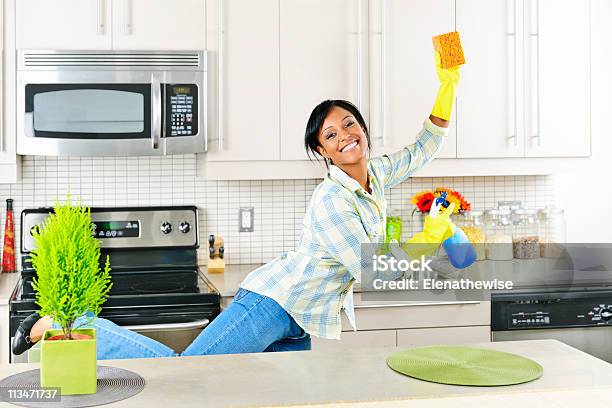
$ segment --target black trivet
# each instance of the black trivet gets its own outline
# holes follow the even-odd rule
[[[88,407],[106,404],[118,401],[134,396],[144,389],[145,385],[145,381],[143,377],[131,371],[119,368],[106,366],[97,366],[97,391],[95,394],[73,395],[62,396],[60,401],[33,402],[22,399],[18,401],[7,401],[8,393],[8,389],[38,389],[40,386],[40,370],[36,369],[12,375],[0,380],[0,388],[4,400],[18,406],[47,408],[56,407],[68,408],[77,407]]]

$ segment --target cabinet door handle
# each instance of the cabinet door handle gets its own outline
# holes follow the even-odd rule
[[[384,146],[385,134],[385,97],[386,93],[385,86],[386,56],[386,0],[379,0],[379,5],[376,6],[380,13],[379,22],[380,26],[376,31],[372,31],[378,38],[379,51],[380,55],[379,60],[379,90],[378,94],[379,98],[378,105],[378,118],[379,122],[377,131],[381,133],[372,140],[372,144],[376,146]],[[368,57],[371,61],[372,56],[370,52]]]
[[[209,319],[205,318],[197,321],[185,323],[172,323],[160,324],[142,325],[138,325],[122,326],[125,328],[135,331],[142,332],[165,331],[177,331],[193,329],[199,329],[205,327],[210,323]]]
[[[224,65],[224,42],[223,38],[224,34],[224,9],[223,0],[218,0],[218,34],[217,67],[217,110],[218,144],[218,149],[220,153],[223,149],[224,128],[223,124],[224,120],[223,103],[223,97],[224,77],[223,73]]]
[[[105,0],[97,0],[97,12],[96,31],[98,35],[104,35],[105,33]]]
[[[380,44],[381,59],[380,78],[380,135],[378,139],[381,146],[385,146],[385,118],[386,82],[385,84],[386,76],[386,6],[387,0],[381,0],[381,11],[380,9],[381,18],[380,25],[381,23]]]
[[[457,305],[463,305],[480,304],[480,301],[449,301],[447,302],[429,302],[407,303],[385,304],[361,305],[355,305],[354,308],[357,309],[366,309],[389,308],[414,307],[427,306],[434,306]]]
[[[508,13],[508,19],[507,36],[508,42],[507,46],[508,54],[509,66],[511,81],[508,81],[509,85],[509,95],[512,94],[512,99],[508,101],[512,111],[510,115],[512,122],[511,130],[509,132],[508,140],[513,140],[514,147],[518,146],[517,109],[517,63],[517,46],[516,25],[517,21],[516,16],[516,0],[508,0],[507,5]]]
[[[124,0],[124,9],[123,13],[124,19],[124,35],[131,35],[132,33],[132,1],[130,0]]]
[[[362,0],[357,0],[357,28],[356,32],[357,44],[357,76],[356,80],[357,84],[357,103],[358,109],[362,112],[364,107],[363,104],[363,90],[362,86],[363,78],[363,29],[362,25],[363,15],[362,4]]]
[[[538,147],[541,145],[540,122],[540,90],[539,71],[540,63],[539,58],[540,54],[539,19],[539,0],[530,0],[530,31],[529,35],[530,41],[530,58],[531,94],[531,139],[536,139]]]

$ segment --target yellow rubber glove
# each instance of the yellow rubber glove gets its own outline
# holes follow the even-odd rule
[[[435,52],[435,62],[437,74],[441,84],[437,96],[432,112],[432,115],[445,120],[450,120],[456,91],[460,77],[460,66],[444,69],[441,66],[441,58],[439,52]]]
[[[453,202],[447,208],[434,218],[427,215],[424,222],[424,228],[422,232],[415,234],[412,238],[402,245],[402,249],[409,255],[411,259],[417,259],[424,255],[428,255],[434,252],[444,241],[452,236],[455,232],[456,228],[450,218],[455,206]]]

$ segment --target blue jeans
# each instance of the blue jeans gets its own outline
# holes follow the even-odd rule
[[[278,303],[268,297],[240,288],[236,294],[232,303],[202,331],[186,349],[180,354],[160,342],[119,326],[108,320],[96,317],[88,326],[96,328],[97,359],[115,359],[182,356],[217,354],[311,350],[311,338]]]

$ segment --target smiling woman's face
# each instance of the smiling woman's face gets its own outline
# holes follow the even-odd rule
[[[353,115],[348,110],[335,106],[332,107],[324,121],[319,134],[319,153],[324,157],[331,160],[333,164],[339,166],[356,164],[364,160],[368,147],[366,134]]]

